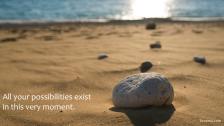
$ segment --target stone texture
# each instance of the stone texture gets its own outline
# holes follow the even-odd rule
[[[163,75],[156,73],[139,73],[141,74],[137,74],[126,77],[125,79],[121,81],[114,87],[112,95],[112,100],[115,107],[130,108],[136,108],[148,106],[154,106],[171,105],[174,97],[174,93],[172,85],[169,82]]]

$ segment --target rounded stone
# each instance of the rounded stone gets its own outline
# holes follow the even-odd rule
[[[203,56],[196,56],[192,59],[196,62],[202,64],[206,64],[206,58]]]
[[[150,48],[152,49],[157,48],[162,48],[162,46],[160,42],[161,41],[157,41],[154,43],[150,44]]]
[[[140,71],[143,73],[146,72],[153,67],[153,65],[150,61],[146,61],[142,63],[140,67]]]
[[[112,95],[112,100],[115,107],[128,108],[136,108],[150,106],[156,106],[171,105],[174,97],[174,93],[172,85],[170,83],[166,77],[158,73],[139,73],[141,74],[137,74],[126,77],[125,79],[121,81],[114,87]]]
[[[105,53],[100,53],[98,56],[99,61],[100,60],[108,58],[108,55]]]
[[[148,30],[152,30],[156,29],[156,23],[151,21],[152,22],[147,23],[146,28]]]

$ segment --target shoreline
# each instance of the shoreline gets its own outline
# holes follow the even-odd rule
[[[200,18],[195,18],[195,20],[188,20],[188,18],[175,18],[177,19],[169,18],[143,18],[145,19],[133,20],[93,20],[77,20],[54,21],[24,21],[20,20],[10,21],[0,21],[0,29],[15,28],[29,28],[29,27],[33,28],[37,27],[37,28],[41,27],[56,26],[62,26],[67,25],[65,26],[74,25],[98,25],[111,24],[115,25],[138,24],[144,24],[151,21],[158,23],[198,23],[208,23],[223,24],[224,22],[224,18],[223,20],[215,19],[205,20],[200,20]]]

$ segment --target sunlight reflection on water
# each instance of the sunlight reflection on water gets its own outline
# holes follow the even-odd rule
[[[166,18],[168,17],[174,19],[188,19],[192,20],[197,19],[203,19],[207,20],[214,19],[224,19],[224,0],[21,0],[23,1],[15,0],[0,0],[0,22],[15,21],[19,20],[24,21],[69,21],[73,20],[83,21],[119,20],[123,20],[121,19],[130,20],[146,18]]]
[[[165,18],[170,16],[169,13],[169,9],[168,5],[171,0],[131,0],[130,9],[130,10],[129,14],[124,16],[124,18],[131,19],[136,19],[150,17],[156,17]]]

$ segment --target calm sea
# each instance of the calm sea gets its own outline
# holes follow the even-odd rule
[[[224,0],[0,0],[0,21],[16,21],[20,20],[25,21],[51,21],[88,20],[109,20],[113,19],[118,20],[130,20],[146,18],[165,18],[169,17],[177,19],[203,19],[207,20],[214,19],[224,19]]]

